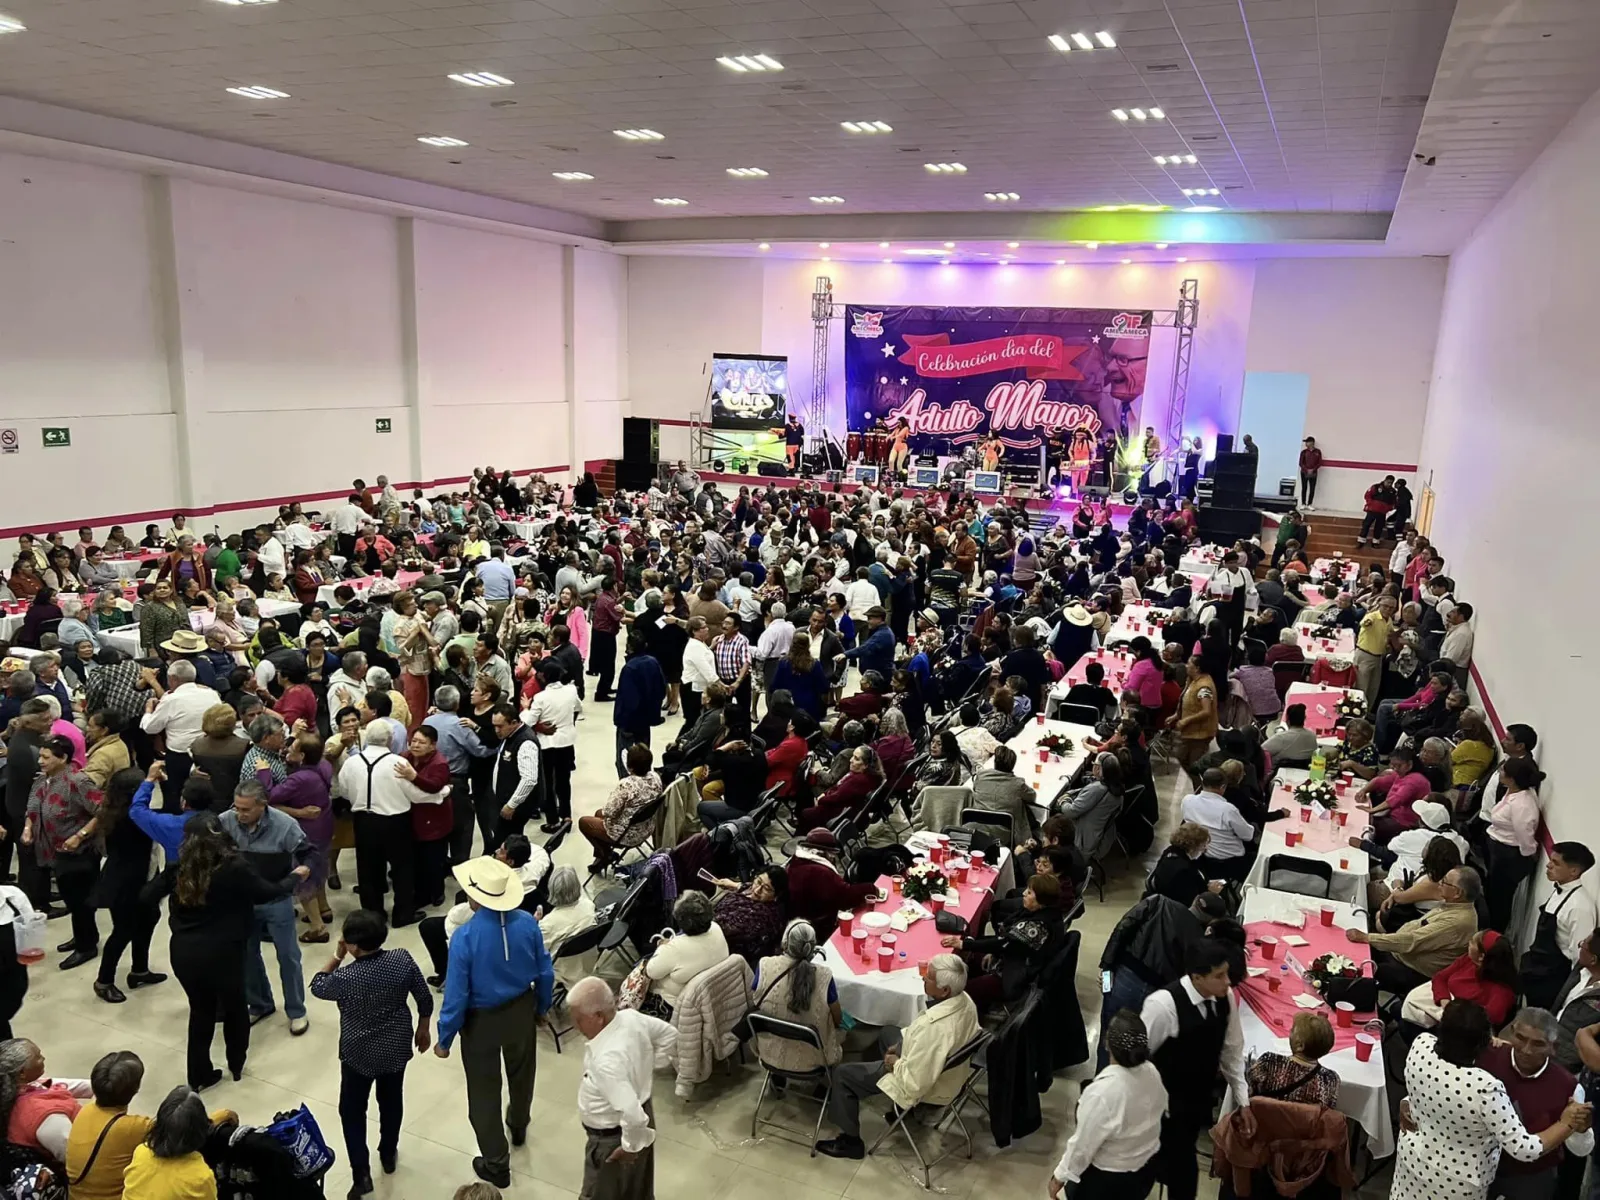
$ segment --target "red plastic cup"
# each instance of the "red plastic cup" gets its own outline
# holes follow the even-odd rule
[[[854,929],[851,934],[851,938],[858,957],[864,960],[868,958],[867,940],[869,935],[865,929]]]
[[[1292,847],[1297,846],[1302,836],[1300,831],[1292,830],[1287,830],[1284,835],[1286,847]]]
[[[1036,723],[1039,727],[1043,727],[1046,719],[1044,715],[1041,713],[1036,715]]]
[[[1282,977],[1278,974],[1269,974],[1266,981],[1269,991],[1274,994],[1279,992],[1282,985]]]
[[[945,907],[945,900],[941,897],[936,896],[929,899],[928,906],[933,913],[937,914],[943,911]]]
[[[895,957],[895,951],[888,947],[880,947],[878,951],[878,969],[884,973],[889,973],[892,969]]]
[[[1354,1011],[1354,1006],[1350,1002],[1342,1001],[1335,1004],[1336,1021],[1339,1028],[1348,1028],[1352,1027]]]
[[[1263,959],[1270,961],[1274,959],[1277,951],[1278,941],[1275,937],[1262,937],[1259,941]]]
[[[1308,806],[1302,806],[1300,810],[1300,816],[1302,824],[1309,824],[1313,818],[1313,814],[1312,809]]]
[[[1349,814],[1347,810],[1337,810],[1335,813],[1335,820],[1338,825],[1342,827],[1346,825]]]
[[[1366,1033],[1357,1033],[1355,1040],[1355,1051],[1358,1061],[1363,1062],[1369,1061],[1377,1039]]]
[[[980,851],[973,851],[969,856],[970,869],[975,870],[981,870],[986,864],[986,852]]]
[[[1049,748],[1041,747],[1038,752],[1039,757],[1039,761],[1041,764],[1049,761],[1050,753]]]
[[[1341,857],[1339,860],[1339,868],[1342,870],[1349,870],[1349,861],[1347,857]]]
[[[1322,926],[1332,926],[1334,922],[1335,910],[1335,906],[1331,904],[1324,904],[1321,909],[1320,917]]]

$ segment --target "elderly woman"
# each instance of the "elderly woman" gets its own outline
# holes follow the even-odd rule
[[[889,709],[882,714],[878,723],[878,739],[871,747],[878,757],[883,778],[892,782],[899,781],[903,771],[915,755],[916,747],[909,733],[906,717],[899,709]]]
[[[1022,899],[1022,911],[991,936],[947,935],[941,938],[941,946],[962,954],[969,964],[968,993],[982,1012],[1000,1003],[1018,999],[1037,978],[1053,956],[1062,939],[1064,923],[1061,907],[1061,882],[1053,875],[1037,874],[1029,878]]]
[[[876,753],[870,747],[863,745],[851,752],[848,762],[848,768],[842,778],[811,807],[801,810],[796,831],[802,834],[812,829],[829,824],[838,817],[860,806],[883,781],[884,775]]]
[[[170,640],[176,631],[189,629],[188,607],[178,596],[170,579],[159,579],[140,610],[139,623],[141,648],[145,654],[153,656],[161,643]]]
[[[1506,1022],[1516,1004],[1519,980],[1515,950],[1509,939],[1492,930],[1482,930],[1473,935],[1466,952],[1430,980],[1412,989],[1405,997],[1401,1014],[1403,1019],[1423,1028],[1430,1028],[1437,1024],[1446,1005],[1452,1000],[1469,1000],[1484,1009],[1493,1028],[1498,1028]]]
[[[239,665],[247,665],[247,656],[252,636],[239,620],[237,604],[231,599],[223,597],[218,599],[209,629],[221,630],[227,637],[226,649],[232,654]]]
[[[755,1049],[761,1061],[777,1068],[799,1072],[836,1064],[842,1059],[842,1011],[835,982],[828,967],[815,961],[819,956],[818,937],[812,926],[803,920],[793,920],[783,930],[776,954],[760,958],[755,971],[753,1009],[759,1013],[814,1029],[821,1043],[821,1051],[800,1041],[758,1034]]]
[[[207,709],[201,716],[201,736],[192,745],[189,752],[196,772],[203,772],[209,781],[213,795],[212,808],[219,813],[232,806],[235,786],[240,779],[245,756],[252,748],[251,743],[236,732],[237,718],[234,708],[227,703],[218,703]]]
[[[307,839],[317,851],[311,862],[312,873],[297,885],[295,895],[311,928],[298,936],[301,943],[326,943],[330,938],[323,924],[333,919],[326,893],[326,885],[334,819],[331,802],[332,766],[324,759],[324,743],[313,729],[298,734],[285,755],[286,775],[269,793],[270,804],[298,822]]]
[[[1196,861],[1204,856],[1210,843],[1210,834],[1203,826],[1190,822],[1183,822],[1174,830],[1168,847],[1163,851],[1149,877],[1145,895],[1163,895],[1187,907],[1202,893],[1208,891],[1221,892],[1222,882],[1210,883]]]
[[[61,647],[72,648],[81,642],[87,641],[97,650],[99,646],[98,637],[87,622],[88,613],[82,596],[68,595],[60,598],[62,617],[57,632]]]
[[[556,981],[569,988],[580,979],[593,972],[599,950],[593,948],[578,955],[560,956],[561,945],[576,935],[591,929],[595,923],[595,909],[592,901],[584,891],[577,870],[569,865],[560,865],[552,872],[547,889],[549,908],[539,915],[539,924],[546,949],[554,959]]]
[[[94,598],[92,606],[86,616],[87,623],[98,633],[122,627],[132,622],[131,608],[124,608],[120,591],[108,589],[99,592]]]
[[[1121,763],[1114,753],[1102,752],[1095,757],[1091,781],[1061,798],[1055,805],[1056,812],[1069,818],[1074,824],[1076,847],[1086,859],[1097,857],[1109,843],[1113,830],[1113,824],[1121,808],[1124,790]]]
[[[1497,756],[1496,741],[1483,715],[1479,710],[1469,708],[1461,713],[1458,726],[1459,737],[1451,751],[1450,760],[1453,787],[1464,789],[1481,780],[1493,766]]]
[[[1340,1079],[1336,1072],[1320,1064],[1320,1060],[1334,1049],[1335,1038],[1333,1030],[1326,1017],[1320,1013],[1301,1012],[1294,1018],[1289,1037],[1289,1056],[1269,1050],[1253,1060],[1246,1074],[1251,1096],[1295,1103],[1316,1104],[1330,1109],[1337,1107]]]
[[[217,1194],[216,1175],[202,1153],[211,1131],[211,1117],[197,1092],[181,1084],[172,1090],[159,1106],[154,1124],[144,1142],[136,1148],[124,1176],[123,1200],[214,1200]]]
[[[663,785],[659,776],[652,768],[653,756],[649,746],[635,743],[628,748],[626,756],[627,777],[618,781],[604,804],[595,814],[579,817],[578,830],[590,843],[594,852],[591,870],[597,872],[606,868],[628,850],[642,843],[652,831],[647,823],[633,824],[640,811],[661,797]]]
[[[250,720],[246,728],[251,744],[241,763],[240,779],[257,779],[269,792],[287,778],[288,767],[282,755],[288,734],[288,728],[282,718],[271,712],[263,712]]]
[[[406,729],[412,728],[412,714],[408,703],[403,693],[394,687],[393,678],[389,671],[380,667],[369,667],[365,680],[367,694],[379,692],[388,694],[391,700],[391,718]]]
[[[715,920],[712,900],[702,893],[691,891],[682,894],[673,906],[673,919],[678,929],[665,932],[656,950],[645,962],[645,973],[652,982],[654,993],[670,1006],[674,1004],[685,986],[698,974],[719,964],[728,957],[729,950],[724,934]]]
[[[1588,1109],[1570,1102],[1555,1123],[1535,1133],[1527,1129],[1500,1080],[1476,1065],[1491,1044],[1489,1018],[1481,1007],[1466,1000],[1451,1000],[1444,1008],[1436,1032],[1419,1033],[1406,1056],[1404,1071],[1407,1097],[1402,1103],[1402,1131],[1395,1163],[1391,1200],[1486,1200],[1502,1153],[1529,1164],[1560,1147],[1569,1137],[1588,1127]]]
[[[180,592],[187,581],[194,580],[203,591],[211,588],[211,572],[204,560],[203,552],[193,535],[183,534],[177,538],[176,546],[163,561],[157,575],[157,581],[170,581]]]
[[[59,1164],[65,1161],[71,1126],[81,1106],[79,1101],[93,1097],[89,1081],[45,1078],[45,1059],[38,1046],[28,1039],[12,1039],[0,1043],[0,1126],[4,1129],[6,1143],[42,1152]]]
[[[764,955],[772,953],[787,915],[788,901],[787,873],[782,866],[772,864],[765,867],[746,885],[741,887],[736,880],[718,879],[716,885],[721,891],[715,906],[717,923],[722,930],[730,953],[739,954],[755,967]]]

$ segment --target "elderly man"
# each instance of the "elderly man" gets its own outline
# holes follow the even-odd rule
[[[390,873],[394,883],[393,927],[409,925],[422,917],[415,904],[415,856],[411,811],[412,804],[441,803],[449,790],[428,794],[397,771],[403,760],[392,749],[392,721],[375,718],[364,727],[361,751],[345,756],[338,777],[340,791],[350,801],[354,821],[358,877],[362,907],[382,912]],[[375,694],[373,701],[387,699]]]
[[[297,820],[268,805],[268,791],[258,780],[247,777],[235,787],[233,807],[219,818],[220,825],[265,880],[276,883],[286,880],[298,866],[309,866],[315,852]],[[252,1026],[276,1011],[261,952],[261,934],[270,938],[275,950],[291,1035],[303,1035],[308,1028],[294,899],[290,893],[254,907],[257,936],[249,939],[249,959],[246,965],[246,991]]]
[[[34,697],[52,697],[57,701],[60,712],[69,714],[73,711],[70,691],[65,680],[61,678],[60,657],[54,651],[34,655],[29,661],[29,667],[35,677]],[[71,645],[63,641],[63,645]]]
[[[953,1099],[964,1078],[965,1070],[944,1071],[947,1058],[979,1032],[978,1009],[966,993],[967,969],[960,957],[946,952],[929,958],[922,985],[929,1008],[903,1031],[892,1025],[882,1027],[877,1038],[882,1061],[841,1064],[830,1068],[832,1086],[828,1111],[840,1131],[837,1137],[817,1143],[816,1150],[833,1158],[863,1159],[866,1145],[860,1135],[860,1106],[862,1099],[883,1093],[901,1110],[909,1110],[919,1103],[944,1104]]]
[[[148,699],[139,727],[149,735],[163,734],[165,738],[164,762],[166,767],[165,806],[168,811],[177,811],[179,796],[192,768],[189,749],[202,734],[202,719],[208,709],[221,701],[216,692],[197,683],[196,668],[192,662],[181,660],[170,664],[167,670],[167,689],[163,695],[158,685],[153,688],[159,698]],[[154,683],[153,674],[147,672],[146,677]]]
[[[789,655],[796,629],[787,617],[787,606],[783,603],[775,600],[767,613],[766,624],[753,655],[761,675],[763,692],[770,698],[773,688],[773,680],[779,663]]]
[[[1440,884],[1441,904],[1392,933],[1371,933],[1353,928],[1346,931],[1348,941],[1370,945],[1374,953],[1375,976],[1380,988],[1402,996],[1441,972],[1465,952],[1478,927],[1476,903],[1482,892],[1482,880],[1475,869],[1460,866],[1448,872]]]
[[[436,1056],[447,1059],[458,1033],[462,1038],[469,1118],[481,1153],[471,1161],[475,1175],[502,1189],[510,1185],[508,1129],[512,1146],[525,1144],[535,1080],[535,1043],[538,1018],[550,1007],[555,973],[536,919],[520,908],[524,889],[515,869],[498,859],[481,857],[456,866],[452,872],[465,893],[473,914],[451,937],[444,997],[438,1016]],[[509,1097],[502,1116],[502,1059]]]
[[[1394,620],[1397,605],[1393,597],[1382,597],[1375,610],[1367,612],[1360,620],[1356,635],[1355,664],[1357,671],[1357,688],[1364,693],[1369,705],[1377,705],[1382,677],[1383,660],[1388,651],[1390,637],[1395,629]]]
[[[582,1076],[577,1095],[577,1112],[586,1132],[582,1200],[649,1200],[654,1194],[653,1147],[656,1139],[652,1104],[653,1072],[673,1063],[678,1031],[666,1022],[633,1009],[619,1010],[609,983],[591,975],[576,982],[568,994],[568,1005],[575,1025],[587,1040]]]
[[[1017,754],[1010,746],[1002,745],[995,750],[992,765],[978,769],[972,778],[972,793],[967,807],[1001,813],[1010,817],[1010,836],[1003,844],[1012,845],[1031,838],[1037,840],[1039,836],[1038,821],[1033,809],[1037,795],[1025,780],[1015,774]]]
[[[1200,791],[1185,798],[1181,803],[1182,820],[1198,825],[1206,830],[1210,838],[1209,846],[1199,865],[1207,878],[1242,879],[1250,867],[1249,846],[1258,831],[1225,795],[1227,784],[1223,771],[1216,766],[1203,771]]]
[[[1586,1096],[1571,1071],[1553,1058],[1552,1051],[1558,1028],[1556,1018],[1544,1008],[1526,1007],[1519,1012],[1502,1038],[1483,1053],[1476,1065],[1500,1080],[1527,1131],[1535,1134],[1557,1123],[1570,1100],[1583,1103]],[[1490,1194],[1505,1200],[1550,1200],[1557,1192],[1558,1174],[1571,1183],[1575,1195],[1585,1161],[1594,1146],[1594,1133],[1585,1120],[1583,1129],[1567,1138],[1564,1145],[1531,1162],[1521,1162],[1503,1154]]]
[[[464,725],[459,714],[461,697],[458,687],[444,684],[434,695],[435,712],[423,721],[422,725],[434,731],[439,752],[448,764],[453,808],[453,825],[449,843],[451,865],[463,862],[471,857],[474,809],[470,799],[469,776],[473,759],[490,757],[495,751]]]

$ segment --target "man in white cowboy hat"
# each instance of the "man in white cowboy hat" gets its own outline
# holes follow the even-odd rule
[[[471,906],[473,914],[451,939],[444,997],[438,1018],[436,1056],[447,1058],[458,1032],[462,1038],[469,1116],[481,1153],[471,1161],[474,1173],[502,1189],[510,1185],[508,1127],[511,1146],[525,1143],[534,1088],[537,1020],[550,1006],[555,972],[535,917],[519,908],[525,892],[515,869],[498,859],[479,856],[452,869]],[[502,1125],[500,1064],[503,1055],[509,1097]]]
[[[1051,635],[1050,646],[1053,656],[1069,672],[1076,661],[1092,648],[1094,636],[1093,617],[1079,601],[1073,599],[1061,611],[1058,622]]]

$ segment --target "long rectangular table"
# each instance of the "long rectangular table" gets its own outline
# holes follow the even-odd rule
[[[1332,735],[1338,721],[1337,704],[1348,694],[1355,693],[1357,689],[1346,689],[1302,682],[1295,682],[1286,690],[1285,705],[1302,704],[1306,706],[1306,727],[1321,737]]]
[[[1247,1059],[1269,1051],[1288,1054],[1288,1028],[1299,1009],[1289,997],[1308,989],[1293,971],[1285,973],[1278,970],[1286,954],[1292,954],[1302,967],[1316,954],[1335,949],[1359,964],[1371,961],[1368,946],[1348,942],[1342,934],[1346,928],[1368,929],[1367,914],[1359,907],[1336,902],[1333,928],[1319,925],[1323,901],[1263,888],[1251,888],[1246,891],[1239,917],[1248,934],[1248,965],[1254,968],[1267,968],[1266,973],[1249,977],[1238,990],[1242,1031]],[[1335,1050],[1322,1059],[1322,1064],[1340,1075],[1338,1109],[1365,1129],[1373,1158],[1385,1158],[1395,1152],[1395,1137],[1389,1114],[1382,1046],[1375,1046],[1368,1062],[1358,1061],[1352,1039],[1353,1030],[1344,1030]],[[1273,919],[1297,909],[1305,911],[1305,928],[1273,924]],[[1256,939],[1264,935],[1280,938],[1275,960],[1266,961]],[[1303,936],[1311,945],[1296,950],[1280,943],[1285,935]],[[1265,980],[1275,973],[1283,979],[1278,994],[1270,994]],[[1320,1011],[1333,1022],[1334,1014],[1325,1005]],[[1231,1094],[1225,1105],[1232,1107]]]
[[[1356,779],[1337,800],[1336,810],[1345,813],[1345,825],[1338,825],[1332,813],[1315,806],[1311,808],[1312,819],[1308,822],[1303,819],[1304,808],[1293,798],[1293,787],[1299,780],[1287,781],[1280,776],[1270,799],[1269,809],[1289,809],[1290,816],[1267,824],[1261,836],[1258,854],[1245,883],[1249,886],[1266,887],[1269,858],[1281,854],[1326,863],[1332,871],[1330,894],[1333,898],[1365,909],[1369,854],[1349,845],[1350,838],[1364,837],[1370,823],[1368,814],[1352,807],[1361,781]],[[1301,840],[1293,848],[1287,845],[1286,833],[1291,831],[1301,834]]]

